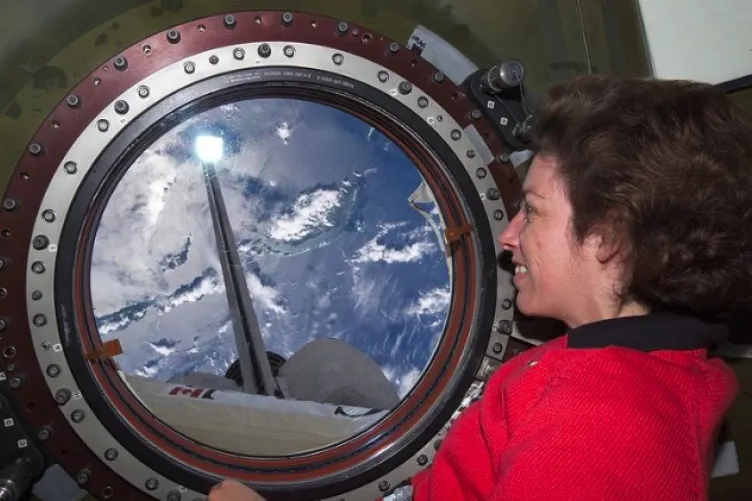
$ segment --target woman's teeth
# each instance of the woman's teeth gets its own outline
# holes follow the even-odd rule
[[[515,270],[515,274],[519,275],[520,274],[524,274],[528,271],[526,266],[522,265],[516,265]]]

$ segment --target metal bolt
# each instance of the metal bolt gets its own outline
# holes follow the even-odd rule
[[[79,409],[75,409],[71,414],[71,420],[75,423],[79,423],[83,421],[85,417],[85,413],[81,410]]]
[[[16,368],[14,364],[8,364],[7,367],[7,371],[10,372],[14,372]]]
[[[48,209],[44,211],[43,210],[42,217],[44,221],[49,223],[54,222],[56,218],[56,213],[52,210]]]
[[[428,106],[429,102],[427,98],[423,96],[421,96],[418,100],[418,106],[421,108],[425,108]]]
[[[196,68],[194,63],[189,61],[184,64],[184,69],[185,73],[190,74],[194,73]]]
[[[396,54],[398,53],[400,49],[400,45],[396,42],[391,42],[388,47],[388,52],[392,54]]]
[[[435,74],[434,72],[433,78],[434,82],[439,83],[440,83],[444,82],[445,78],[445,75],[441,72],[436,72]]]
[[[219,60],[218,56],[214,55],[211,55],[209,59],[210,64],[214,65],[218,64]]]
[[[5,199],[3,202],[3,208],[8,211],[14,211],[18,208],[18,204],[15,199],[12,199],[8,198],[10,199]]]
[[[402,81],[399,85],[398,88],[400,93],[404,95],[409,94],[412,90],[413,87],[411,83],[406,81]]]
[[[15,347],[11,346],[7,346],[3,351],[3,356],[6,358],[14,358],[16,354],[16,350]]]
[[[45,351],[47,351],[51,348],[51,344],[50,343],[45,341],[41,344],[41,348]]]
[[[384,480],[378,484],[379,491],[385,492],[388,491],[390,487],[390,483],[388,481]]]
[[[460,139],[462,135],[460,131],[456,129],[455,129],[451,131],[451,136],[453,140],[458,140]]]
[[[344,60],[344,56],[342,54],[336,53],[338,54],[334,54],[332,59],[333,59],[334,64],[339,65],[341,65],[342,64]]]
[[[59,366],[55,364],[50,364],[46,369],[46,374],[50,377],[54,378],[59,376],[61,372],[61,370]]]
[[[64,164],[64,170],[69,174],[73,174],[77,172],[77,165],[75,162],[69,161]]]
[[[32,242],[32,246],[37,250],[42,250],[48,247],[49,243],[49,238],[44,235],[38,235],[33,238]]]
[[[13,378],[9,380],[9,385],[11,389],[18,389],[22,386],[22,382],[20,378]]]
[[[338,25],[337,31],[339,35],[345,35],[348,31],[349,30],[349,26],[347,22],[341,21]]]
[[[501,320],[497,325],[496,329],[498,333],[505,334],[511,334],[512,332],[512,326],[510,321],[508,320]]]
[[[113,487],[107,486],[106,487],[102,489],[101,494],[102,498],[107,499],[109,499],[114,493]]]
[[[293,57],[295,53],[295,51],[294,47],[288,45],[284,47],[283,51],[286,57],[287,56],[289,58]]]
[[[107,460],[112,461],[113,461],[117,458],[119,454],[116,448],[110,448],[105,451],[104,456]]]
[[[502,301],[502,308],[505,310],[509,310],[512,306],[512,300],[511,300],[507,298]]]
[[[379,71],[377,75],[378,80],[383,83],[387,82],[389,79],[389,74],[385,71]]]
[[[140,86],[137,91],[139,97],[144,98],[148,97],[150,93],[149,87],[145,86]]]
[[[259,56],[266,58],[270,56],[271,54],[271,48],[268,43],[264,43],[259,46],[258,51]]]
[[[180,492],[176,490],[171,490],[167,495],[167,501],[181,501],[182,496]]]
[[[63,388],[58,390],[55,394],[55,400],[58,405],[65,405],[70,399],[72,395],[71,391],[67,389]]]
[[[38,143],[31,143],[28,148],[29,153],[33,156],[41,156],[44,154],[44,150],[42,146]]]
[[[497,200],[500,198],[500,194],[498,189],[494,188],[490,188],[487,192],[487,197],[491,200]]]
[[[172,29],[167,32],[166,37],[168,41],[172,44],[176,44],[180,42],[181,38],[180,32],[174,29]]]
[[[508,153],[500,153],[497,158],[500,163],[507,163],[510,161],[510,157]]]
[[[125,71],[123,70],[127,69],[128,64],[126,59],[122,56],[119,56],[114,59],[113,64],[116,70],[121,71]]]
[[[291,12],[284,12],[282,16],[282,21],[283,25],[288,26],[292,24],[294,16]]]
[[[90,474],[88,470],[82,470],[77,474],[76,479],[76,481],[79,486],[82,486],[88,483],[90,478]]]
[[[47,324],[47,319],[45,315],[43,314],[38,314],[33,317],[33,324],[38,327],[41,327]]]
[[[466,152],[466,156],[469,158],[473,158],[476,156],[476,152],[473,150],[467,150]]]
[[[237,60],[243,60],[245,56],[245,52],[242,48],[237,48],[233,50],[233,57]]]
[[[123,115],[129,112],[129,106],[127,102],[123,100],[117,100],[114,104],[114,109],[118,114]]]
[[[481,179],[485,178],[487,176],[487,172],[486,169],[482,168],[478,168],[477,170],[476,168],[476,176]]]
[[[44,264],[41,262],[37,261],[32,264],[31,268],[32,272],[36,274],[40,274],[44,273],[46,269]]]
[[[423,454],[421,454],[417,459],[417,463],[422,466],[424,466],[427,464],[428,460],[427,456]]]
[[[495,220],[501,221],[504,217],[504,212],[499,209],[498,209],[494,211],[493,215]]]
[[[153,490],[152,491],[157,489],[159,485],[159,483],[158,479],[151,477],[146,480],[145,485],[146,489],[151,490]]]
[[[109,128],[109,124],[108,120],[104,119],[100,119],[99,121],[98,119],[97,126],[98,130],[102,132],[106,132]]]
[[[472,119],[476,120],[480,119],[482,115],[480,111],[478,110],[473,110],[470,115]]]
[[[502,344],[497,342],[498,343],[494,343],[492,350],[495,354],[498,354],[502,352],[503,348]]]
[[[46,426],[39,430],[37,434],[37,438],[41,441],[47,441],[52,435],[52,429]]]
[[[67,105],[72,108],[76,108],[80,107],[81,103],[81,99],[76,95],[71,95],[67,96],[66,101]]]
[[[226,15],[224,19],[224,26],[228,29],[232,29],[236,26],[237,22],[235,16],[233,15]]]
[[[4,318],[5,317],[0,317],[0,332],[4,331],[8,327],[9,323],[8,319]]]
[[[37,290],[36,290],[32,292],[31,296],[32,300],[36,301],[40,300],[43,296],[42,292]]]

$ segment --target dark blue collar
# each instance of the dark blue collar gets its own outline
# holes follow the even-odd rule
[[[692,350],[712,347],[728,337],[729,331],[726,325],[721,323],[711,323],[694,317],[672,313],[662,312],[647,315],[603,320],[580,326],[571,330],[568,334],[567,346],[571,348],[599,348],[609,346],[620,346],[642,351],[669,350]]]

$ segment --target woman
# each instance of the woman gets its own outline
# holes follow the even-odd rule
[[[536,112],[536,155],[524,184],[524,204],[499,239],[514,261],[518,308],[526,315],[557,318],[569,325],[569,334],[516,357],[493,375],[482,398],[455,422],[430,468],[411,479],[414,500],[560,501],[564,500],[685,501],[706,499],[715,435],[737,392],[733,371],[707,351],[728,335],[722,320],[752,298],[752,121],[726,97],[705,84],[607,76],[586,76],[551,89]],[[237,501],[261,499],[238,483],[226,482],[209,495],[210,501]]]

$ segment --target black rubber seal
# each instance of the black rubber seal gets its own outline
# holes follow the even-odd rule
[[[223,104],[258,97],[288,97],[328,103],[350,111],[354,108],[365,114],[387,116],[391,121],[403,124],[425,143],[416,148],[430,148],[443,163],[459,192],[459,198],[466,206],[474,227],[482,283],[477,312],[463,311],[462,326],[475,321],[475,333],[457,374],[451,376],[450,390],[434,411],[424,417],[422,425],[414,432],[398,439],[388,452],[367,463],[343,471],[341,478],[313,481],[308,485],[258,487],[268,499],[307,500],[339,495],[380,478],[406,461],[438,433],[460,404],[482,361],[493,325],[496,299],[496,259],[491,231],[483,205],[471,180],[460,161],[440,136],[422,119],[398,101],[363,83],[333,73],[293,68],[259,68],[218,76],[187,87],[164,99],[128,125],[105,149],[87,174],[72,203],[64,224],[58,249],[55,276],[55,294],[59,319],[62,312],[75,312],[74,282],[89,277],[74,277],[74,264],[80,245],[86,245],[87,262],[96,229],[88,235],[81,234],[84,220],[94,217],[95,227],[111,193],[132,162],[158,138],[190,117]],[[219,479],[180,464],[163,451],[140,438],[117,414],[92,376],[77,336],[71,336],[63,348],[73,375],[92,410],[116,440],[140,461],[160,474],[190,489],[206,493]],[[369,443],[365,449],[379,445],[399,430],[398,426]],[[237,465],[223,464],[230,476],[233,471],[242,471]],[[454,187],[445,182],[441,189],[447,195],[455,191]],[[476,286],[476,277],[466,277],[468,290]],[[289,471],[271,465],[264,473]],[[306,75],[293,78],[284,71],[289,70]],[[456,217],[462,208],[451,207]],[[99,333],[81,333],[91,338]],[[326,80],[343,82],[326,84]],[[83,270],[88,274],[88,261]]]

